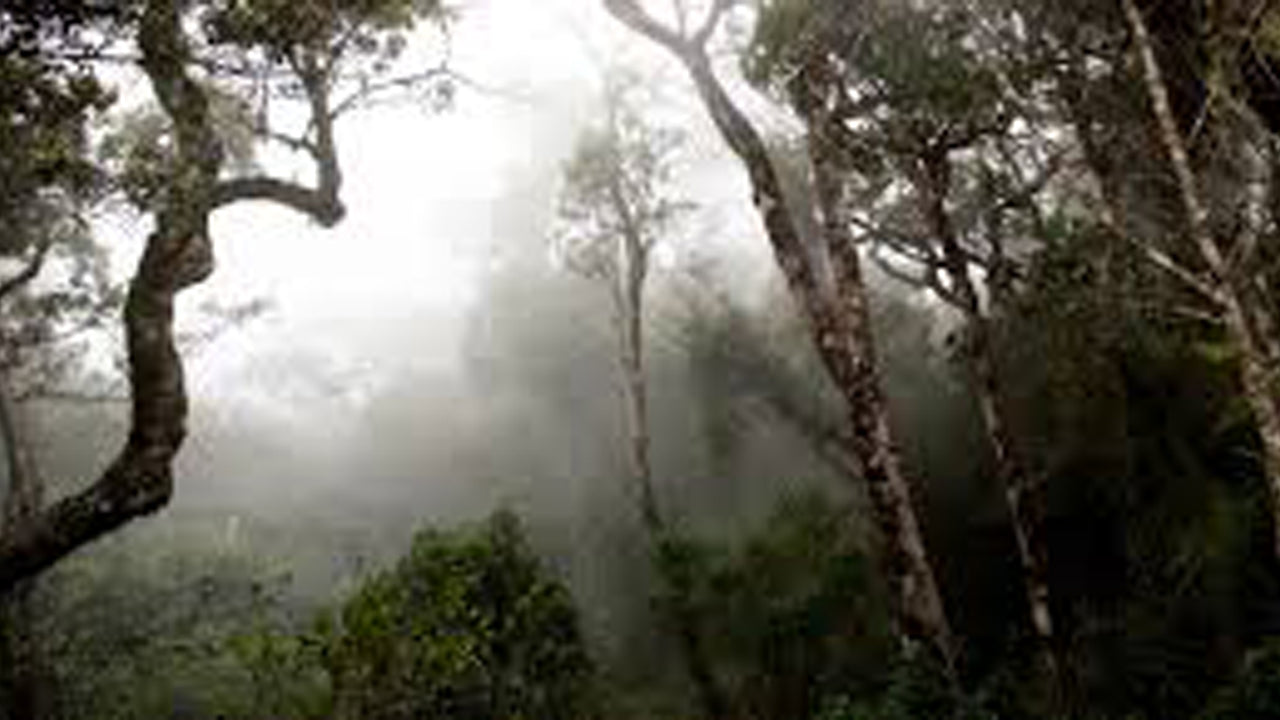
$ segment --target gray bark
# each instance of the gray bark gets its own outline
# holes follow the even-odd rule
[[[628,438],[628,460],[637,504],[656,569],[669,594],[667,608],[686,669],[693,684],[703,713],[710,720],[728,720],[731,716],[731,703],[715,672],[707,651],[702,624],[692,603],[691,579],[671,566],[665,555],[672,535],[658,503],[652,466],[647,387],[644,358],[644,290],[649,268],[649,248],[643,239],[617,176],[611,178],[610,199],[622,221],[623,231],[619,239],[618,264],[609,278],[619,344],[619,359]]]
[[[922,208],[935,240],[941,247],[941,261],[951,286],[949,296],[965,318],[968,334],[965,354],[974,377],[974,389],[987,441],[992,451],[996,472],[1003,488],[1018,551],[1031,626],[1039,642],[1038,655],[1055,683],[1060,671],[1054,649],[1054,625],[1050,602],[1048,546],[1044,527],[1047,508],[1044,485],[1033,480],[1022,457],[1001,404],[1003,393],[992,336],[991,319],[984,306],[970,271],[970,262],[962,247],[946,205],[950,182],[950,160],[944,148],[922,159],[914,179],[921,201]]]
[[[954,642],[905,473],[893,437],[875,355],[866,288],[857,251],[847,229],[831,211],[825,215],[821,242],[831,259],[835,277],[835,297],[824,291],[821,272],[815,267],[784,197],[779,177],[758,130],[730,98],[714,72],[704,46],[727,3],[717,1],[706,21],[691,35],[681,35],[657,23],[632,0],[605,0],[605,7],[623,24],[667,50],[683,65],[722,139],[742,162],[751,182],[754,203],[764,224],[777,263],[808,324],[813,341],[828,374],[845,401],[848,432],[841,437],[851,456],[856,458],[873,507],[874,518],[883,540],[882,564],[894,598],[893,607],[898,634],[911,648],[923,642],[951,672],[954,665]],[[818,154],[814,170],[819,175],[830,170]]]

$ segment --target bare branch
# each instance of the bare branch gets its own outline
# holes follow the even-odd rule
[[[330,113],[331,118],[336,119],[344,113],[365,103],[371,102],[375,96],[391,91],[409,89],[448,79],[457,80],[462,78],[443,63],[438,66],[424,71],[396,77],[374,83],[368,83],[336,103]]]
[[[127,405],[130,400],[128,393],[122,389],[118,391],[91,391],[73,388],[40,388],[35,390],[24,392],[16,396],[15,400],[20,403],[43,402],[55,402],[82,405]]]
[[[213,207],[218,208],[241,201],[254,200],[271,201],[285,206],[311,217],[323,227],[333,227],[345,216],[345,209],[338,198],[308,187],[270,177],[248,177],[228,180],[218,183],[214,190]]]
[[[36,247],[35,251],[21,270],[12,277],[0,284],[0,299],[5,298],[25,285],[36,277],[40,272],[51,248],[53,242],[45,237]]]
[[[304,137],[297,137],[284,133],[269,130],[265,130],[258,133],[263,137],[267,139],[281,144],[296,152],[304,152],[318,160],[320,155],[320,150],[312,140]]]
[[[718,25],[722,15],[729,9],[734,0],[714,0],[703,23],[689,40],[694,45],[698,47],[705,47]]]
[[[687,55],[690,49],[690,43],[676,32],[666,27],[646,13],[636,0],[604,0],[605,7],[612,15],[633,30],[664,47],[679,56]],[[706,28],[702,28],[700,32],[711,32]],[[718,17],[718,13],[713,13],[713,17]],[[717,0],[717,5],[722,4]]]

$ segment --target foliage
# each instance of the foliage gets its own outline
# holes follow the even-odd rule
[[[300,50],[318,51],[326,48],[339,54],[348,47],[369,55],[379,54],[393,59],[404,48],[405,40],[401,32],[411,30],[419,17],[443,17],[446,11],[440,0],[358,0],[354,2],[333,3],[320,0],[295,1],[289,0],[221,0],[208,4],[204,11],[204,24],[214,42],[232,44],[247,48],[262,48],[277,62],[291,61]]]
[[[830,0],[772,0],[764,4],[746,60],[746,72],[753,81],[786,92],[790,83],[798,82],[803,66],[814,52],[833,51],[847,64],[847,75],[855,98],[890,105],[907,118],[925,113],[964,117],[969,122],[980,122],[982,117],[1001,108],[991,103],[999,98],[996,77],[991,68],[984,67],[970,37],[973,18],[964,10],[946,5],[917,7],[885,2],[847,3]]]
[[[667,240],[691,208],[690,203],[677,199],[673,185],[676,160],[685,141],[684,134],[671,127],[654,126],[641,116],[638,79],[621,73],[608,77],[603,123],[584,129],[563,169],[562,187],[558,198],[556,223],[553,229],[553,248],[563,262],[588,277],[618,277],[623,268],[617,267],[625,238],[633,237],[645,258],[655,245]]]
[[[993,720],[993,716],[958,700],[940,670],[920,661],[901,658],[893,660],[884,689],[874,697],[858,700],[846,695],[836,695],[830,698],[818,716],[818,720]]]
[[[1235,681],[1215,694],[1204,711],[1197,716],[1200,720],[1244,720],[1250,718],[1272,717],[1280,713],[1280,647],[1273,639],[1253,652]]]
[[[277,718],[318,718],[332,716],[333,692],[323,665],[323,646],[314,635],[285,632],[281,629],[265,625],[255,630],[234,635],[228,639],[226,646],[230,655],[248,673],[251,692],[246,698],[252,713]]]
[[[0,254],[9,256],[23,252],[39,240],[59,202],[66,203],[91,193],[98,179],[98,171],[87,154],[86,124],[92,112],[103,109],[111,99],[91,74],[66,70],[36,58],[0,55],[0,174],[5,180],[0,189]]]
[[[451,531],[424,530],[416,535],[410,552],[393,567],[361,581],[351,596],[333,610],[311,615],[315,601],[303,602],[263,549],[266,528],[236,526],[235,536],[222,534],[225,523],[206,524],[188,517],[184,528],[138,528],[60,567],[43,586],[39,629],[56,672],[57,716],[90,720],[124,720],[180,713],[187,718],[317,718],[326,717],[575,718],[592,714],[594,672],[578,632],[576,612],[566,590],[543,569],[530,550],[515,515],[502,512],[477,527]]]
[[[0,260],[7,261],[0,281],[8,285],[25,268],[41,268],[48,259],[57,260],[66,272],[66,281],[36,293],[25,291],[30,282],[6,289],[0,325],[7,340],[0,361],[9,370],[20,363],[19,352],[46,341],[59,322],[73,322],[93,314],[106,299],[102,250],[94,246],[82,212],[99,194],[105,177],[89,151],[88,122],[112,103],[113,98],[90,70],[58,62],[49,56],[60,44],[52,39],[31,52],[0,53],[0,179]]]
[[[162,206],[166,185],[175,169],[173,126],[169,119],[158,107],[147,105],[118,115],[112,119],[112,126],[97,146],[97,159],[101,167],[109,173],[112,186],[136,209],[143,212],[154,211]],[[229,170],[238,174],[245,174],[258,168],[256,161],[258,128],[254,110],[248,98],[236,93],[234,89],[210,83],[203,87],[210,100],[210,112],[227,157]]]
[[[816,717],[821,699],[838,692],[867,693],[876,689],[892,649],[884,598],[846,508],[811,492],[784,498],[762,527],[728,548],[701,543],[669,542],[663,559],[691,582],[695,609],[707,628],[712,656],[732,681],[735,696],[752,717]]]
[[[565,588],[545,573],[528,547],[516,517],[500,511],[481,528],[451,532],[424,530],[416,535],[408,555],[393,568],[370,578],[321,632],[325,637],[324,663],[332,679],[339,717],[382,718],[453,718],[459,720],[513,718],[577,718],[589,715],[591,666],[579,634],[575,610]]]
[[[272,560],[253,545],[228,545],[224,539],[225,522],[186,516],[181,527],[142,526],[114,538],[60,566],[43,580],[38,596],[37,633],[54,676],[50,679],[54,717],[114,720],[167,716],[176,710],[190,718],[249,717],[284,703],[268,704],[269,699],[316,694],[314,679],[319,666],[311,662],[310,673],[264,675],[258,668],[262,661],[245,650],[241,635],[285,633],[302,612],[289,597],[289,580]],[[275,717],[317,717],[286,713]]]

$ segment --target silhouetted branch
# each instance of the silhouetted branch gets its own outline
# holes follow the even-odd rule
[[[20,271],[0,284],[0,299],[7,297],[35,278],[40,272],[52,246],[52,240],[45,238],[37,245],[35,251]]]

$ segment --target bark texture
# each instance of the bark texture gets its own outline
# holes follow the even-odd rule
[[[318,185],[315,189],[271,178],[219,179],[224,153],[210,115],[209,102],[202,87],[188,74],[191,53],[183,31],[182,0],[150,0],[142,10],[137,38],[143,70],[160,105],[173,124],[175,161],[163,201],[128,289],[124,317],[131,402],[131,422],[127,440],[104,471],[89,487],[47,508],[20,527],[0,535],[0,594],[46,569],[66,555],[138,517],[158,511],[168,503],[174,487],[172,463],[186,436],[187,403],[182,362],[174,341],[174,300],[183,290],[208,278],[214,267],[208,217],[217,207],[244,200],[268,200],[304,213],[328,228],[345,214],[337,195],[341,183],[333,137],[334,114],[327,105],[332,80],[324,60],[308,50],[297,50],[287,58],[311,105],[315,140],[309,147],[318,167]]]
[[[954,664],[954,644],[936,578],[928,556],[909,485],[890,428],[885,398],[881,387],[860,260],[847,227],[841,223],[829,196],[824,203],[822,244],[830,256],[833,277],[829,283],[810,256],[797,225],[786,204],[780,180],[760,133],[731,99],[714,72],[705,46],[728,2],[717,2],[704,23],[686,36],[660,25],[632,0],[605,0],[605,7],[626,26],[667,50],[683,65],[721,137],[742,162],[751,182],[754,203],[764,224],[777,263],[810,328],[811,336],[826,370],[846,404],[848,432],[841,437],[851,456],[857,459],[862,480],[866,485],[883,545],[882,560],[894,600],[895,621],[901,637],[910,645],[925,644],[950,671]],[[813,158],[818,185],[836,188],[833,176],[823,180],[821,175],[834,170],[820,151]]]
[[[1240,354],[1239,381],[1255,420],[1263,452],[1262,462],[1268,482],[1274,530],[1274,552],[1280,558],[1280,394],[1276,386],[1280,363],[1280,343],[1275,336],[1276,327],[1272,309],[1248,272],[1257,244],[1257,219],[1246,217],[1242,223],[1243,231],[1234,238],[1230,256],[1220,248],[1209,223],[1210,212],[1202,197],[1188,148],[1173,111],[1169,93],[1143,14],[1134,0],[1120,0],[1128,22],[1157,129],[1175,177],[1186,220],[1187,233],[1203,269],[1199,272],[1183,268],[1216,301],[1226,336]],[[1266,182],[1260,178],[1251,178],[1256,182]]]
[[[1021,564],[1023,582],[1032,628],[1039,642],[1039,657],[1055,680],[1061,671],[1054,647],[1054,625],[1050,602],[1048,542],[1045,533],[1047,503],[1044,484],[1035,481],[1022,457],[1002,407],[1003,390],[992,335],[991,318],[984,305],[970,271],[970,260],[961,244],[946,204],[950,183],[950,159],[945,148],[921,158],[914,180],[934,241],[940,245],[942,265],[950,283],[949,298],[965,317],[967,333],[965,355],[973,375],[975,393],[987,441],[992,451],[996,473],[1003,489]]]

